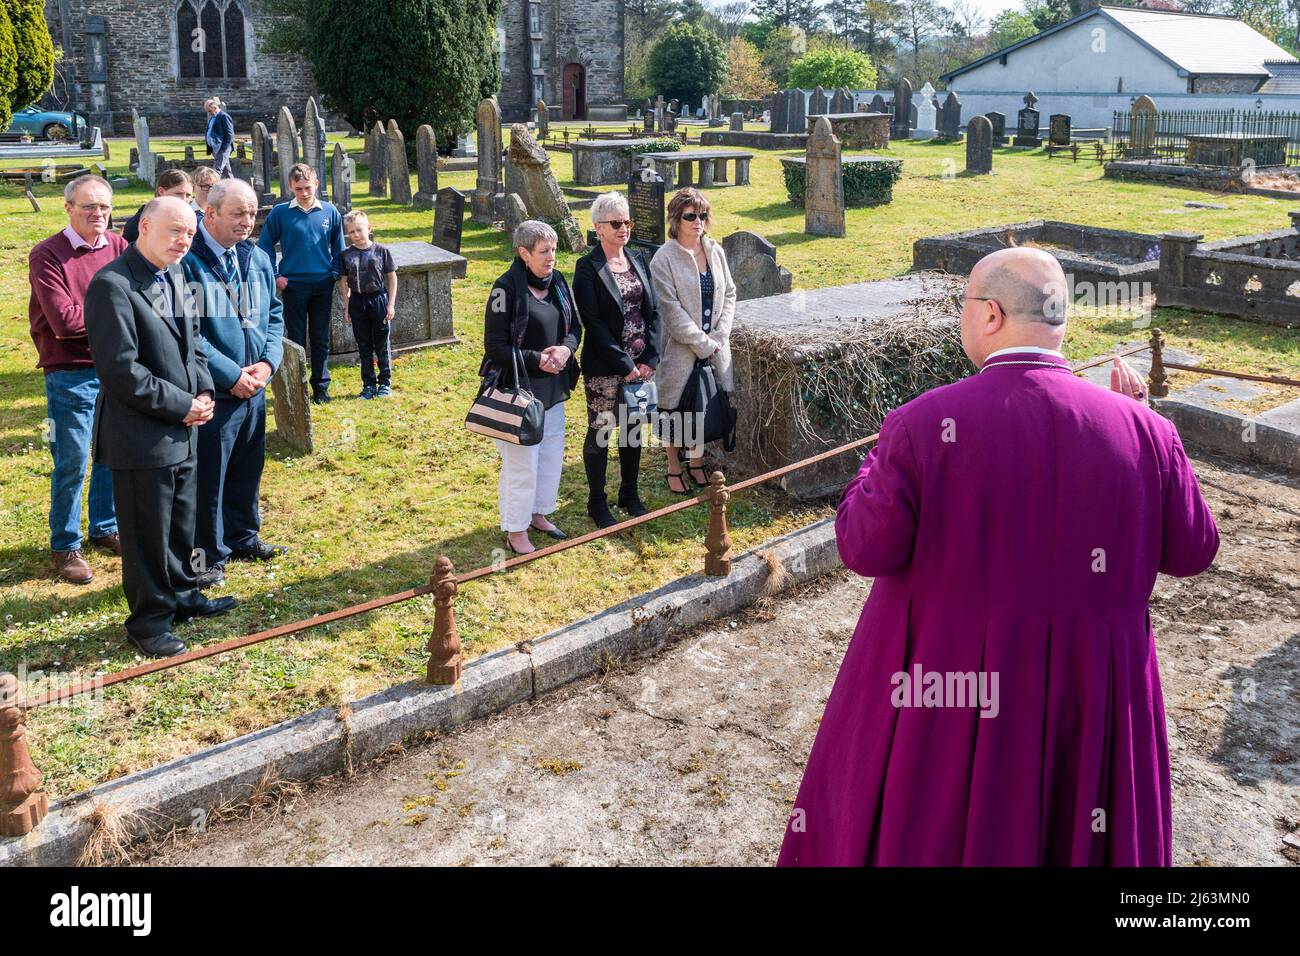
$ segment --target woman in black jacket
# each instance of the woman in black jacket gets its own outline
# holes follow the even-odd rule
[[[600,242],[577,263],[574,279],[574,293],[585,329],[582,359],[589,422],[582,455],[589,487],[588,513],[599,528],[617,523],[608,506],[605,489],[609,442],[619,419],[620,387],[623,383],[651,381],[658,361],[659,320],[648,267],[637,252],[627,249],[632,224],[626,199],[616,192],[599,196],[592,205],[592,221]],[[641,454],[641,429],[619,429],[618,453],[621,481],[617,504],[634,517],[648,511],[638,496],[637,483]]]
[[[522,555],[536,550],[527,535],[530,527],[558,540],[568,537],[547,518],[555,510],[563,460],[564,404],[580,375],[575,353],[582,335],[578,314],[564,276],[554,269],[557,237],[551,225],[530,219],[517,226],[512,239],[518,253],[509,270],[494,282],[485,311],[485,355],[483,371],[490,365],[500,369],[514,369],[513,350],[520,350],[533,393],[546,410],[542,442],[532,446],[521,446],[494,439],[503,461],[499,483],[499,513],[508,548]]]

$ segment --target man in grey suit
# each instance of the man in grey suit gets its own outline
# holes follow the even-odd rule
[[[165,196],[152,199],[142,211],[138,241],[94,276],[87,291],[85,313],[90,349],[100,383],[92,436],[92,456],[112,471],[122,551],[123,587],[131,612],[125,624],[131,643],[148,656],[167,657],[184,652],[188,646],[172,634],[172,623],[226,612],[237,605],[234,597],[208,600],[200,593],[191,561],[195,528],[197,427],[214,416],[214,387],[199,340],[198,308],[186,289],[180,263],[193,241],[197,222],[191,208],[179,198]]]

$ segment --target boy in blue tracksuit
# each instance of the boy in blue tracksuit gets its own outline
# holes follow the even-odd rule
[[[199,310],[199,347],[206,357],[215,390],[214,417],[198,429],[195,547],[201,554],[195,568],[202,588],[221,584],[227,559],[266,560],[287,550],[261,541],[259,498],[265,455],[266,386],[282,358],[283,308],[276,291],[273,265],[266,253],[249,240],[258,210],[256,194],[245,181],[230,178],[211,186],[204,217],[182,265]]]
[[[351,245],[341,253],[339,285],[346,319],[351,325],[358,348],[363,388],[359,398],[368,399],[391,396],[391,371],[390,332],[395,313],[397,278],[393,257],[388,249],[372,240],[367,213],[355,209],[344,217],[344,231]],[[374,369],[377,360],[378,380]]]
[[[276,266],[276,285],[283,299],[285,335],[308,351],[311,362],[310,382],[315,403],[328,402],[330,377],[328,363],[333,286],[338,277],[337,264],[343,248],[342,218],[336,207],[317,198],[318,185],[314,168],[302,163],[293,165],[288,176],[295,199],[274,206],[263,225],[257,244],[274,262],[276,243],[280,248],[280,258]]]

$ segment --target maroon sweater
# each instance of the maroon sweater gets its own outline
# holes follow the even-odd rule
[[[34,246],[29,256],[31,294],[29,302],[29,315],[31,335],[38,354],[37,366],[46,372],[74,370],[93,366],[84,320],[84,298],[91,279],[101,268],[118,257],[128,245],[121,236],[111,232],[107,233],[108,245],[95,250],[83,247],[76,250],[62,231]]]

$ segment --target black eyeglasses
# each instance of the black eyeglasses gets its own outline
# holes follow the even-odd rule
[[[634,225],[634,220],[629,219],[627,220],[607,220],[603,222],[616,231],[624,227],[625,226],[630,229]]]
[[[688,222],[693,222],[698,220],[707,221],[708,217],[707,213],[686,212],[682,214],[681,219]]]

